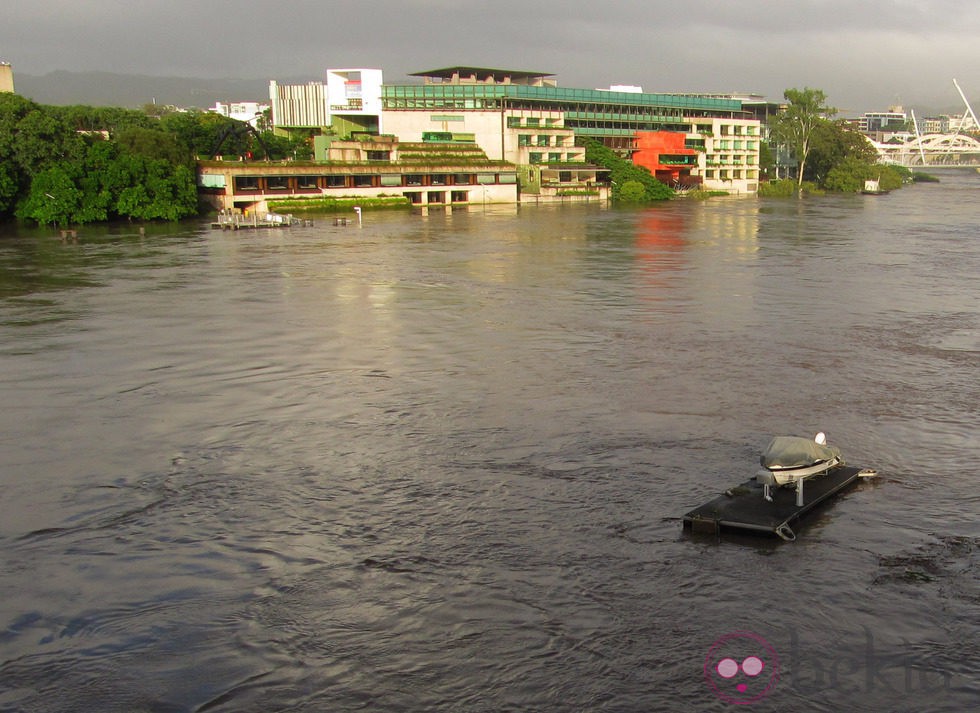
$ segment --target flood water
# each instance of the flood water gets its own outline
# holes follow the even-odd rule
[[[207,223],[81,228],[77,243],[61,241],[52,229],[0,228],[0,711],[723,711],[742,701],[761,711],[964,711],[980,698],[980,279],[980,174],[950,171],[939,182],[879,196],[680,201],[640,210],[564,207],[365,214],[363,226],[334,226],[329,216],[287,231],[211,231]],[[759,454],[772,435],[809,435],[823,429],[851,463],[880,471],[809,518],[796,540],[696,535],[683,531],[683,514],[755,473]],[[732,679],[715,675],[722,648],[741,666]],[[751,676],[750,654],[765,665]]]

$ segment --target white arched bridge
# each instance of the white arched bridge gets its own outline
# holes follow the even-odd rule
[[[980,167],[980,141],[969,135],[956,133],[954,134],[931,134],[903,136],[895,136],[886,143],[871,141],[879,155],[881,162],[900,165],[910,168],[931,166],[938,167]]]

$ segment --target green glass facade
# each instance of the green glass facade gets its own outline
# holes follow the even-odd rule
[[[382,107],[387,110],[454,110],[503,111],[508,110],[563,111],[565,128],[573,129],[577,135],[614,136],[631,135],[637,131],[655,131],[660,130],[687,131],[692,117],[738,117],[743,110],[739,100],[671,94],[654,94],[533,86],[496,84],[427,84],[423,85],[382,85]]]

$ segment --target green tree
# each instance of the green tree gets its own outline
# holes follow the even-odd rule
[[[852,156],[844,159],[829,171],[823,185],[829,190],[843,192],[858,192],[862,190],[866,180],[878,180],[881,190],[894,190],[901,187],[903,183],[902,173],[894,167],[871,163],[857,156]]]
[[[659,181],[644,167],[637,166],[616,154],[610,149],[596,141],[587,138],[585,145],[586,149],[585,155],[586,161],[605,167],[610,170],[610,179],[613,185],[612,201],[645,202],[668,199],[675,194],[672,189]]]
[[[788,103],[787,108],[776,116],[771,123],[771,133],[776,142],[786,144],[793,152],[798,162],[798,188],[802,186],[807,160],[810,154],[812,137],[816,127],[822,122],[826,122],[828,117],[837,113],[836,109],[827,106],[825,92],[815,89],[785,89],[784,96]]]
[[[640,181],[632,180],[627,180],[619,187],[618,197],[620,201],[631,203],[641,203],[647,201],[645,186]]]
[[[18,208],[18,217],[30,219],[42,225],[53,224],[64,226],[74,221],[82,201],[82,192],[77,188],[68,172],[60,166],[53,166],[40,172],[32,182],[30,192],[26,199]]]
[[[163,159],[174,165],[188,164],[193,162],[193,158],[188,147],[174,134],[163,131],[159,128],[127,127],[116,133],[115,140],[120,150],[127,153],[153,158]]]
[[[822,121],[815,126],[810,143],[810,155],[807,166],[805,179],[823,184],[830,171],[846,159],[854,159],[870,165],[877,164],[878,153],[864,135],[847,127],[842,121]]]

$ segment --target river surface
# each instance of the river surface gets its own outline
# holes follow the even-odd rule
[[[81,228],[75,243],[48,229],[0,228],[0,711],[727,711],[737,702],[762,711],[966,711],[980,697],[980,174],[950,171],[939,184],[915,185],[887,195],[679,201],[641,210],[536,207],[365,214],[363,225],[334,226],[329,216],[287,231],[212,231],[207,223]],[[771,435],[808,435],[824,430],[851,463],[880,471],[807,519],[796,541],[685,533],[682,515],[753,474]],[[734,677],[719,677],[721,655],[738,665]]]

